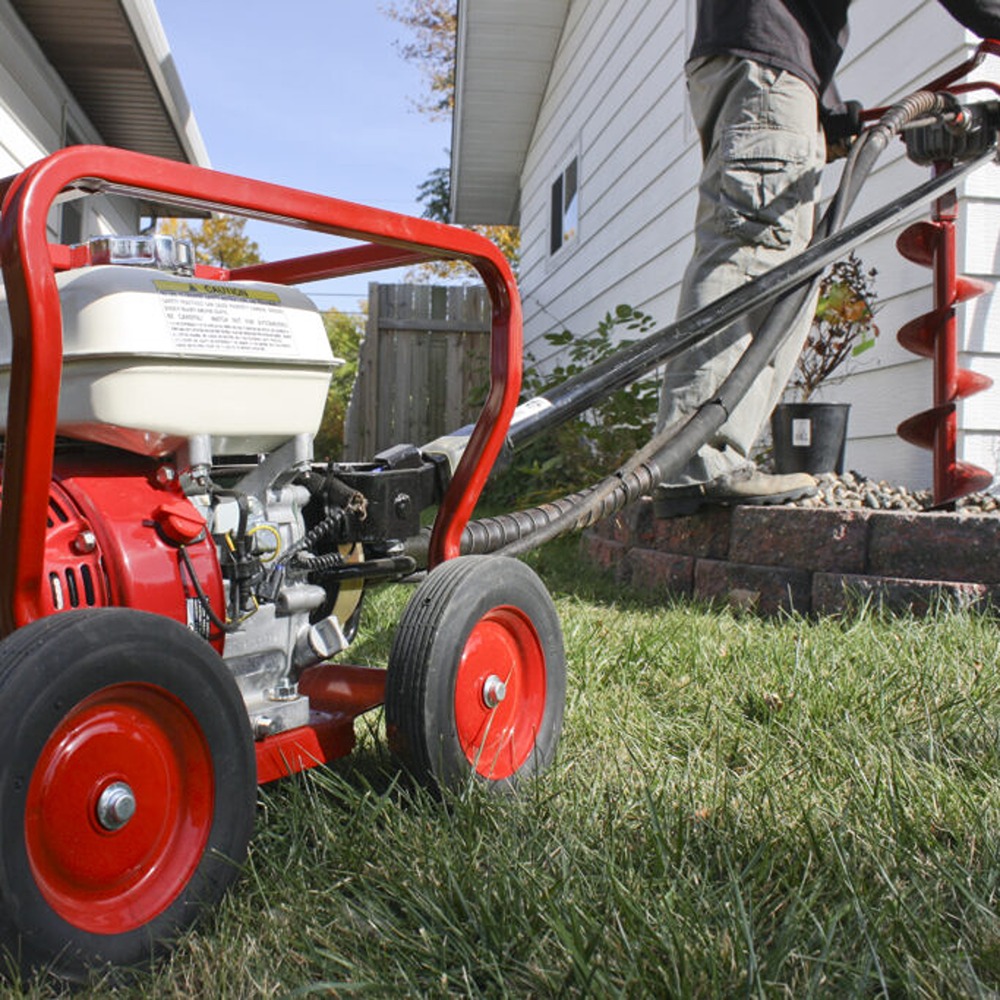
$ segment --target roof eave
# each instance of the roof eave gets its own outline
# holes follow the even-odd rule
[[[456,48],[456,87],[452,137],[451,182],[451,219],[455,223],[511,225],[519,222],[521,175],[571,0],[459,0],[458,34]]]
[[[134,33],[141,54],[163,102],[164,110],[188,161],[194,165],[210,167],[210,159],[202,137],[176,68],[170,48],[154,5],[145,0],[120,0],[123,11]]]

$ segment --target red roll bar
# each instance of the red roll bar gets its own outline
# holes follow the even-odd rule
[[[502,446],[520,391],[522,368],[522,323],[520,302],[512,272],[495,244],[469,231],[298,190],[114,148],[77,145],[54,153],[0,184],[0,256],[12,325],[12,359],[0,523],[0,629],[4,634],[42,616],[43,563],[49,488],[52,474],[62,359],[62,318],[54,271],[70,266],[75,258],[65,247],[49,246],[45,229],[50,209],[58,195],[70,188],[89,193],[131,195],[180,206],[205,208],[359,240],[358,246],[214,274],[288,284],[359,273],[441,258],[465,260],[478,271],[493,301],[489,393],[435,521],[430,544],[430,565],[458,555],[461,536]]]

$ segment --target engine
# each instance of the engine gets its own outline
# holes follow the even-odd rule
[[[284,286],[196,279],[173,243],[104,239],[91,247],[91,265],[58,275],[64,332],[63,378],[46,550],[46,601],[52,614],[78,607],[113,605],[152,611],[181,621],[221,653],[240,688],[258,738],[307,724],[311,708],[296,686],[300,672],[343,651],[355,635],[365,584],[374,580],[404,577],[416,567],[401,543],[420,533],[419,513],[440,498],[442,473],[411,446],[396,446],[369,463],[324,465],[313,462],[312,437],[321,420],[334,359],[318,311],[304,295]],[[10,329],[0,326],[0,389],[5,397],[11,349]]]

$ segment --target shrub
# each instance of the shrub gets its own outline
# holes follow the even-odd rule
[[[604,399],[580,418],[568,422],[521,449],[510,467],[494,475],[484,495],[484,503],[506,508],[537,503],[570,493],[609,474],[650,439],[655,421],[660,380],[654,374],[638,380]],[[546,334],[544,339],[553,347],[562,348],[565,360],[544,377],[538,373],[536,357],[528,351],[522,396],[528,399],[542,394],[546,389],[588,369],[654,328],[655,322],[650,315],[624,303],[606,314],[595,330],[580,338],[567,330]],[[614,335],[624,329],[641,336],[619,340]]]
[[[334,355],[344,362],[335,369],[331,382],[321,425],[315,437],[314,449],[317,460],[342,459],[344,446],[344,429],[346,414],[358,369],[360,346],[364,331],[363,322],[336,309],[330,309],[323,313],[323,320]]]
[[[875,267],[865,271],[859,258],[853,252],[845,259],[834,263],[822,279],[814,321],[798,359],[795,371],[789,385],[800,401],[805,402],[847,362],[875,346],[879,331],[873,320],[877,297],[874,282],[877,272]],[[845,370],[839,377],[844,377],[849,373]]]

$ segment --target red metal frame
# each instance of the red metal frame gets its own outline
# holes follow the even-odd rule
[[[355,746],[354,716],[342,712],[328,713],[312,712],[310,722],[306,725],[282,732],[255,743],[258,784],[265,784],[348,755]],[[370,669],[384,675],[384,670]]]
[[[522,370],[521,306],[512,272],[494,243],[468,231],[307,192],[118,149],[78,145],[53,154],[0,183],[0,256],[14,335],[4,470],[4,500],[0,516],[0,631],[5,634],[43,615],[45,520],[51,478],[62,360],[61,311],[54,272],[81,263],[70,248],[49,246],[46,235],[47,217],[56,198],[70,187],[90,193],[136,195],[163,203],[212,209],[355,239],[360,245],[226,272],[213,268],[214,277],[300,283],[442,258],[465,260],[478,271],[492,299],[491,385],[467,448],[443,500],[431,535],[430,565],[459,555],[461,536],[503,444],[520,391]]]
[[[327,663],[304,670],[299,679],[299,693],[309,698],[312,715],[308,724],[267,737],[255,744],[257,762],[258,784],[264,784],[349,754],[355,745],[354,719],[384,703],[386,675],[385,669],[336,663]]]
[[[977,81],[955,86],[956,81],[965,76],[982,63],[987,55],[1000,56],[1000,41],[991,39],[983,39],[974,53],[969,59],[926,84],[921,89],[925,91],[935,92],[946,90],[953,94],[969,93],[981,89],[989,89],[1000,96],[1000,85],[991,81]],[[863,110],[860,115],[861,122],[879,121],[888,109],[887,105]]]
[[[258,783],[263,784],[349,754],[355,745],[354,719],[384,702],[386,674],[385,669],[334,663],[328,663],[304,670],[299,679],[299,692],[309,698],[312,713],[308,724],[266,738],[256,743]]]

